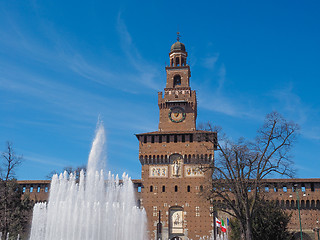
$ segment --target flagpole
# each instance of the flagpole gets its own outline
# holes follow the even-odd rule
[[[214,209],[213,213],[213,217],[214,227],[213,232],[214,230],[214,240],[216,240],[216,212]]]

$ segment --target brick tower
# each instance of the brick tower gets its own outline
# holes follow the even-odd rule
[[[139,141],[139,157],[142,167],[142,174],[141,205],[147,210],[149,239],[174,240],[190,238],[196,240],[203,236],[209,236],[212,231],[213,218],[210,212],[210,203],[205,200],[204,189],[210,186],[211,171],[203,171],[199,168],[208,166],[214,162],[214,147],[208,137],[216,140],[216,133],[196,130],[197,107],[196,92],[190,88],[190,79],[191,75],[190,68],[187,64],[187,52],[184,44],[180,42],[178,37],[177,42],[172,45],[169,55],[170,65],[166,67],[166,86],[164,93],[158,92],[159,122],[159,131],[139,134],[136,135]]]

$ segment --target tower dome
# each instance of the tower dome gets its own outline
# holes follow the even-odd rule
[[[174,43],[171,47],[171,52],[176,51],[181,51],[185,52],[186,51],[185,46],[184,44],[178,41]]]
[[[178,31],[177,36],[177,42],[174,43],[171,47],[170,54],[169,52],[170,62],[170,67],[177,67],[186,66],[187,64],[187,54],[186,49],[184,44],[179,41],[180,40],[180,36]]]

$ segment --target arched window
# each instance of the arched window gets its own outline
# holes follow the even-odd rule
[[[175,185],[175,192],[178,192],[178,187],[179,186]]]
[[[175,75],[174,78],[174,87],[178,85],[179,87],[181,84],[181,76],[179,75]]]
[[[187,192],[190,192],[191,188],[189,184],[187,187]]]
[[[175,61],[176,66],[179,66],[179,58],[177,57],[176,56]]]
[[[311,200],[311,209],[315,209],[315,200]]]
[[[150,192],[153,192],[153,186],[151,184],[150,188]]]
[[[163,184],[162,188],[162,192],[165,192],[165,186]]]
[[[306,209],[310,209],[310,200],[306,200]]]
[[[290,204],[289,200],[286,200],[286,209],[289,209],[290,205],[289,202]]]

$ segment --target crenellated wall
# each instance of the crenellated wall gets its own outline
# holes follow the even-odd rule
[[[275,201],[275,203],[290,214],[292,214],[291,220],[289,224],[289,229],[294,232],[299,232],[298,196],[299,198],[299,205],[303,232],[307,233],[312,239],[317,239],[313,230],[315,228],[320,226],[317,226],[317,219],[320,219],[320,178],[315,179],[265,179],[266,187],[260,190],[268,201]],[[50,180],[26,180],[17,182],[22,186],[24,194],[28,194],[33,202],[44,202],[48,200],[50,187]],[[140,204],[143,200],[141,197],[141,191],[142,183],[140,179],[133,180],[136,193],[137,203]],[[188,187],[180,188],[182,192],[180,196],[186,195],[186,199],[188,199]],[[163,183],[159,184],[159,186],[153,185],[154,189],[159,189],[163,187]],[[170,186],[165,186],[169,189],[170,189]],[[200,192],[200,189],[196,190]],[[187,193],[183,193],[184,190]]]

